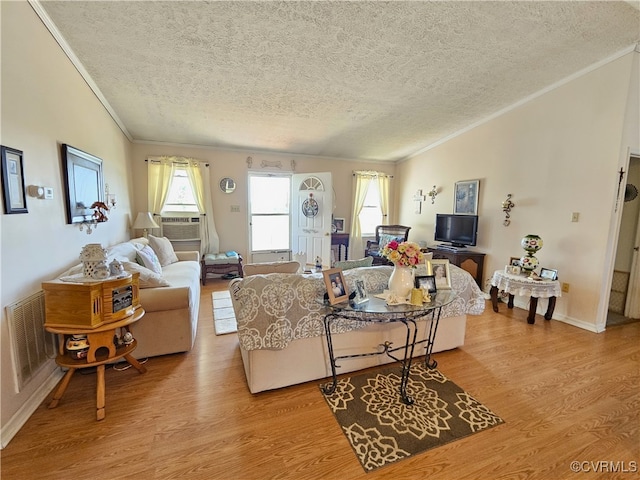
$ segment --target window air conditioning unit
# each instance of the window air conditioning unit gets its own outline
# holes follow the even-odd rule
[[[162,235],[171,241],[195,241],[200,240],[200,217],[161,217],[161,223]]]

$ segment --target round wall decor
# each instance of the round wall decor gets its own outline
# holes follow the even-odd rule
[[[318,214],[319,208],[317,201],[313,197],[310,193],[309,198],[305,199],[302,205],[302,210],[303,214],[307,217],[314,217]]]
[[[221,191],[228,194],[233,192],[236,188],[236,184],[234,180],[228,177],[225,177],[221,179],[219,184]]]

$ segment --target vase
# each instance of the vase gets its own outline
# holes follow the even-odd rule
[[[522,248],[527,252],[525,256],[521,257],[520,264],[522,269],[528,272],[532,272],[538,267],[539,263],[538,259],[533,254],[540,250],[543,245],[543,241],[540,236],[533,234],[529,234],[522,238],[521,243]]]
[[[395,265],[390,277],[388,285],[389,291],[398,297],[406,299],[414,286],[414,272],[412,267]]]

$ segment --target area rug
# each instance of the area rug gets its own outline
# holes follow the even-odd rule
[[[368,472],[435,447],[440,446],[503,423],[502,419],[463,390],[437,370],[427,368],[417,361],[412,365],[407,392],[414,400],[414,405],[405,405],[399,397],[400,365],[388,366],[358,375],[339,379],[336,391],[330,395],[323,395],[362,466]]]
[[[235,316],[229,291],[218,291],[212,293],[213,316],[214,320],[214,326],[216,335],[222,335],[237,332],[237,325]]]

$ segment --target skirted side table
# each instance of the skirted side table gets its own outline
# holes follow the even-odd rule
[[[537,307],[538,298],[549,298],[548,305],[544,318],[549,321],[552,317],[556,301],[556,297],[561,297],[561,286],[559,280],[534,280],[525,276],[520,275],[508,274],[501,270],[494,271],[491,283],[490,295],[494,312],[498,312],[498,291],[504,291],[509,295],[508,308],[513,308],[514,295],[531,297],[530,302],[529,313],[526,321],[530,324],[534,324]]]

